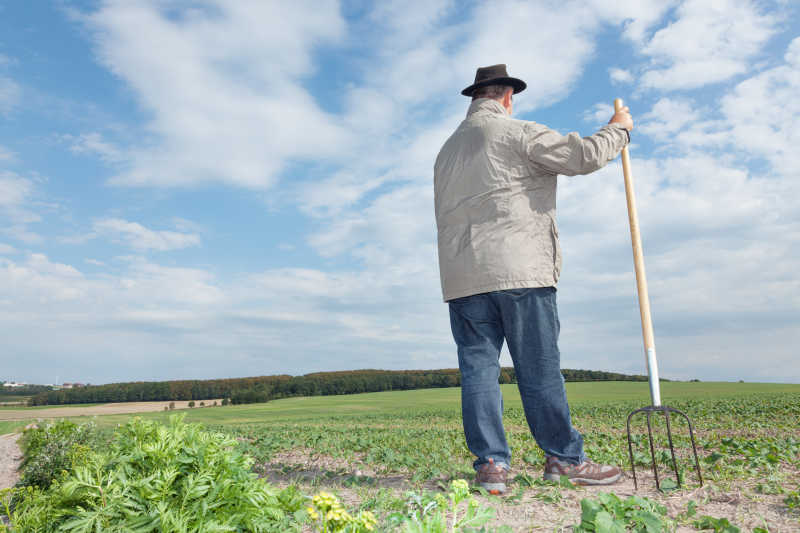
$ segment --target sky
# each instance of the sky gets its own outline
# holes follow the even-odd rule
[[[155,0],[0,2],[0,379],[44,383],[218,378],[353,369],[421,369],[458,367],[439,282],[432,184],[433,162],[442,144],[464,117],[469,101],[459,93],[472,82],[476,67],[502,63],[529,87],[514,99],[514,117],[589,136],[610,119],[614,97],[624,98],[636,121],[630,146],[661,377],[676,379],[800,382],[800,248],[800,127],[800,5],[791,0],[562,0],[471,2],[440,0],[367,1]],[[617,159],[591,176],[559,177],[558,218],[564,262],[558,289],[563,367],[646,374],[621,165]]]

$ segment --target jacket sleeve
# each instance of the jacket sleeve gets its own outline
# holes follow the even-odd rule
[[[575,132],[564,135],[539,124],[529,123],[525,129],[522,138],[522,149],[531,165],[546,172],[570,176],[590,173],[601,168],[616,157],[629,140],[629,134],[625,128],[617,124],[608,124],[590,136],[582,138]]]

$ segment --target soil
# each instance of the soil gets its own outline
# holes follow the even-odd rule
[[[157,411],[162,411],[172,402],[168,401],[159,401],[157,402],[134,402],[110,403],[101,405],[83,406],[79,405],[37,409],[30,409],[22,408],[12,410],[8,409],[0,410],[0,421],[36,419],[47,419],[80,416],[108,415],[113,414],[128,414]],[[189,401],[174,401],[175,409],[181,409],[188,408]],[[206,406],[212,405],[215,400],[219,406],[222,399],[203,400]],[[195,401],[195,405],[199,406],[199,401]]]
[[[17,440],[20,434],[7,434],[5,435],[0,435],[0,489],[13,487],[19,478],[18,468],[22,458],[22,454],[17,444]]]
[[[746,532],[758,527],[765,528],[772,533],[800,531],[800,514],[787,512],[782,495],[765,495],[756,493],[753,487],[741,486],[726,489],[707,483],[703,486],[665,493],[657,490],[652,476],[637,471],[639,489],[635,489],[632,477],[627,476],[612,486],[565,489],[535,487],[519,490],[516,484],[510,482],[508,492],[503,497],[475,495],[481,504],[493,507],[497,516],[489,526],[509,525],[514,532],[551,531],[572,531],[572,527],[580,522],[580,500],[605,492],[612,492],[623,499],[632,495],[644,496],[666,506],[669,517],[675,519],[685,512],[690,500],[695,500],[697,507],[696,519],[706,514],[716,518],[726,518]],[[279,486],[298,484],[311,495],[323,489],[337,493],[348,508],[357,508],[367,492],[378,489],[390,489],[396,498],[403,498],[406,491],[437,491],[447,484],[447,479],[430,480],[423,483],[412,483],[410,473],[380,473],[363,464],[360,457],[354,456],[347,460],[319,454],[313,454],[306,450],[295,450],[278,454],[268,463],[259,466],[260,475]],[[560,501],[554,502],[541,501],[549,489],[549,494],[560,494]],[[697,532],[690,524],[691,520],[683,520],[690,525],[679,526],[678,532]],[[524,472],[533,478],[541,476],[541,471],[529,469]],[[511,478],[520,472],[512,472]]]

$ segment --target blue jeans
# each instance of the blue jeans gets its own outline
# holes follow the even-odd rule
[[[461,381],[462,417],[468,449],[477,457],[473,465],[476,469],[491,458],[497,464],[510,465],[511,455],[503,425],[503,400],[499,385],[500,365],[498,358],[505,338],[512,358],[524,410],[530,430],[537,443],[547,455],[576,464],[585,460],[582,436],[572,426],[563,377],[560,371],[560,354],[557,343],[560,326],[557,312],[555,287],[504,290],[473,295],[449,301],[451,328],[457,346]]]

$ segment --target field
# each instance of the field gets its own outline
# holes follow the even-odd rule
[[[797,531],[800,527],[798,492],[800,476],[800,385],[733,383],[662,383],[663,402],[687,412],[694,421],[705,485],[700,487],[690,467],[685,426],[674,425],[684,488],[657,492],[645,461],[649,457],[641,431],[645,424],[638,423],[636,458],[641,485],[636,493],[630,477],[618,485],[598,490],[541,483],[543,457],[527,428],[515,385],[503,386],[506,410],[506,428],[514,455],[511,490],[502,497],[479,495],[478,500],[498,513],[491,527],[506,524],[516,531],[558,530],[581,522],[581,499],[612,491],[619,496],[639,494],[665,505],[669,517],[687,531],[695,531],[694,522],[704,515],[721,522],[724,518],[748,531],[761,527],[768,531]],[[186,420],[236,436],[242,447],[256,459],[255,471],[281,486],[297,483],[309,495],[323,489],[334,491],[351,509],[370,509],[382,520],[394,513],[408,511],[409,501],[437,491],[451,479],[472,479],[471,457],[465,446],[460,419],[459,388],[286,399],[263,404],[185,409]],[[596,461],[620,464],[630,471],[624,425],[628,412],[649,402],[646,382],[567,383],[574,424],[584,434],[587,454]],[[0,420],[20,417],[14,426],[39,417],[43,410],[2,410]],[[126,421],[130,414],[111,414],[93,418],[100,427],[111,428]],[[170,413],[157,411],[140,413],[142,418],[166,421]],[[662,472],[666,472],[666,453],[658,452]],[[54,409],[59,413],[79,414],[74,407]],[[656,423],[655,434],[663,436],[663,427]],[[84,408],[88,414],[98,406]]]

